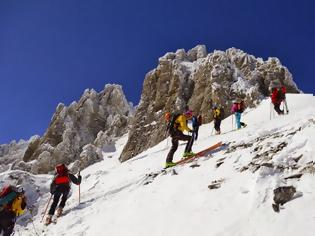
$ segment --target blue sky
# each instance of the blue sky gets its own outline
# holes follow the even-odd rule
[[[43,135],[47,127],[58,103],[70,104],[73,100],[78,100],[86,88],[93,88],[98,91],[102,90],[107,83],[121,84],[128,100],[137,105],[141,94],[143,80],[146,73],[157,65],[158,58],[167,52],[182,48],[189,49],[199,44],[205,44],[209,52],[215,49],[224,50],[231,47],[236,47],[256,56],[265,58],[276,55],[291,72],[298,86],[305,92],[314,93],[315,84],[312,80],[315,64],[314,53],[315,31],[314,2],[305,0],[296,1],[286,0],[266,0],[262,1],[246,0],[222,0],[218,1],[208,0],[162,0],[158,1],[138,0],[26,0],[0,0],[0,98],[1,104],[0,127],[0,143],[7,143],[14,139],[26,139],[35,134]]]

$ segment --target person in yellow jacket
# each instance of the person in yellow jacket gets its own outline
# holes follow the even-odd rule
[[[9,236],[13,234],[16,218],[24,213],[26,208],[26,197],[23,189],[14,186],[8,185],[10,186],[6,186],[1,190],[0,195],[0,235],[7,236]]]
[[[188,141],[187,142],[183,156],[184,157],[188,157],[194,155],[193,151],[192,153],[191,151],[194,139],[190,135],[186,135],[183,133],[184,131],[191,132],[193,131],[187,126],[187,121],[191,119],[193,114],[192,115],[192,111],[189,110],[182,114],[177,117],[173,125],[172,130],[170,133],[170,135],[172,139],[172,146],[167,156],[166,160],[166,164],[165,166],[166,168],[171,167],[175,165],[175,163],[173,163],[173,157],[178,147],[178,144],[179,140],[186,141]]]

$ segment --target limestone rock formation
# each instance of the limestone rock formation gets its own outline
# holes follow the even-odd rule
[[[212,104],[221,104],[224,108],[228,116],[233,99],[240,98],[245,100],[247,106],[251,107],[257,105],[262,98],[269,95],[269,88],[274,83],[286,85],[288,93],[298,93],[300,92],[293,80],[291,74],[287,68],[281,64],[280,60],[276,58],[269,58],[265,61],[248,54],[239,49],[231,48],[225,51],[215,51],[211,53],[207,53],[205,45],[200,45],[190,50],[186,53],[184,49],[179,49],[175,53],[169,52],[159,59],[158,67],[146,74],[145,78],[140,102],[132,122],[128,141],[120,157],[120,161],[126,161],[150,147],[155,145],[167,137],[166,129],[166,125],[163,120],[163,116],[166,111],[183,111],[187,105],[195,112],[203,115],[205,122],[210,122],[212,119],[210,111]]]
[[[113,138],[121,136],[127,132],[128,123],[133,111],[132,105],[128,103],[123,93],[121,86],[117,85],[106,85],[104,90],[98,93],[92,89],[87,89],[81,98],[78,102],[74,102],[67,107],[63,104],[59,104],[48,128],[43,137],[39,137],[32,140],[29,144],[23,158],[23,162],[17,163],[14,169],[26,169],[36,174],[41,173],[47,173],[52,170],[56,164],[61,163],[69,164],[77,160],[85,167],[101,159],[101,155],[99,154],[103,147],[111,143]],[[94,155],[84,155],[87,152]]]
[[[15,163],[22,160],[24,154],[27,148],[29,143],[32,139],[36,138],[36,136],[32,137],[29,141],[21,140],[17,142],[15,140],[13,141],[8,144],[1,144],[0,147],[0,172],[3,172],[9,169]]]

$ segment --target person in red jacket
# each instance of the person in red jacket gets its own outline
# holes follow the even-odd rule
[[[50,208],[45,224],[47,225],[51,223],[52,221],[52,216],[54,215],[55,211],[61,197],[61,200],[57,210],[57,217],[61,216],[70,191],[70,186],[71,182],[77,185],[80,185],[82,177],[79,173],[78,178],[71,174],[65,164],[60,164],[56,166],[55,171],[56,173],[54,178],[50,186],[50,191],[53,196],[53,202]]]
[[[278,113],[276,114],[283,115],[284,113],[284,111],[280,109],[280,106],[283,101],[285,101],[285,97],[286,89],[283,85],[282,87],[276,87],[272,89],[271,98],[271,100],[274,106],[274,110]]]

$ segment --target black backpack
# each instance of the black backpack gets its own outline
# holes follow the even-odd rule
[[[170,135],[172,136],[175,132],[177,130],[177,126],[175,122],[177,118],[182,114],[178,113],[172,113],[171,117],[167,125],[167,130],[169,134]]]
[[[280,102],[281,101],[285,99],[285,95],[282,90],[281,88],[277,88],[277,98]]]
[[[219,117],[217,117],[221,120],[223,120],[225,117],[224,111],[223,107],[221,107],[219,108],[220,112]]]

